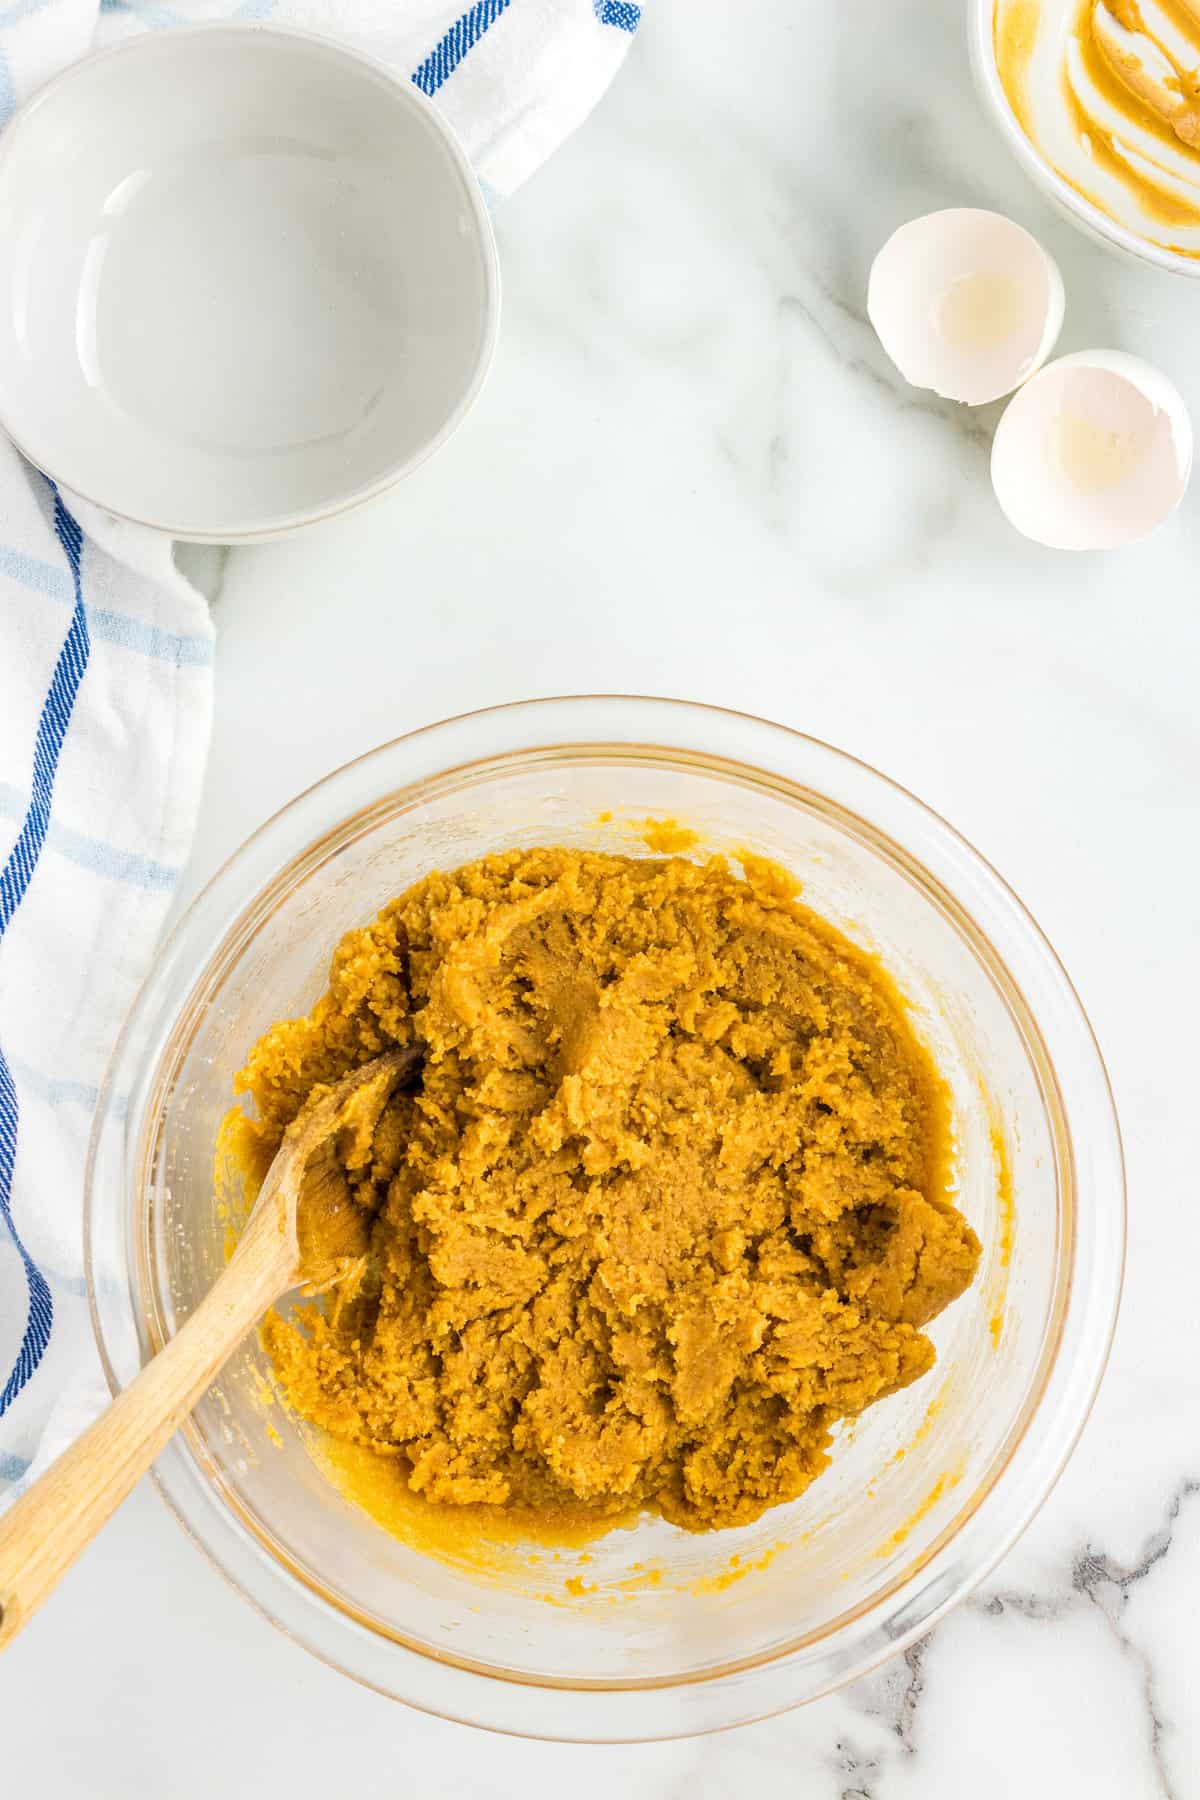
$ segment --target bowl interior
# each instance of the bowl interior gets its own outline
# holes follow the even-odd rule
[[[599,1685],[688,1680],[822,1637],[910,1575],[988,1490],[1039,1393],[1070,1248],[1070,1179],[1038,1049],[1019,993],[964,916],[886,839],[820,797],[739,767],[668,752],[595,748],[503,758],[385,798],[312,844],[234,923],[179,1014],[126,1124],[138,1147],[122,1230],[94,1242],[93,1280],[132,1295],[144,1352],[156,1333],[177,1329],[223,1266],[224,1227],[213,1206],[213,1146],[245,1050],[268,1024],[313,1002],[337,937],[420,876],[509,845],[559,842],[650,855],[637,831],[647,815],[676,817],[700,833],[702,851],[748,849],[783,862],[802,877],[808,902],[882,959],[900,985],[951,1089],[957,1141],[958,1198],[986,1247],[978,1283],[932,1327],[940,1361],[928,1379],[872,1409],[839,1439],[832,1468],[799,1500],[745,1529],[693,1537],[651,1519],[576,1550],[498,1541],[475,1529],[441,1554],[391,1534],[336,1492],[314,1462],[312,1436],[269,1399],[269,1367],[257,1343],[249,1341],[196,1411],[185,1452],[249,1535],[298,1580],[370,1631],[512,1679]]]
[[[483,374],[495,321],[495,255],[478,191],[462,156],[426,101],[406,84],[352,52],[298,34],[237,27],[147,36],[77,66],[40,94],[13,123],[0,146],[0,391],[6,428],[31,458],[76,491],[114,511],[183,535],[231,537],[275,529],[365,498],[422,457],[461,414]]]
[[[977,88],[1017,161],[1059,212],[1090,238],[1131,258],[1192,278],[1200,277],[1200,238],[1194,228],[1164,227],[1164,220],[1137,206],[1124,183],[1099,168],[1069,102],[1063,73],[1079,11],[1073,0],[967,0],[970,53]],[[1003,55],[1010,83],[1016,81],[1020,96],[1016,101],[1001,72],[998,46],[1011,32],[1031,48],[1017,77],[1012,54]]]

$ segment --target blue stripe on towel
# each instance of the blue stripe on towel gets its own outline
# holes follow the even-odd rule
[[[73,603],[74,597],[73,585],[69,576],[58,567],[28,556],[8,546],[0,544],[0,575],[6,575],[33,591],[66,603]]]
[[[168,890],[174,888],[180,870],[172,866],[127,850],[104,840],[74,830],[51,818],[46,835],[45,848],[104,878],[143,888]],[[19,818],[25,814],[26,802],[20,790],[8,783],[0,782],[0,815]]]
[[[434,49],[413,74],[411,81],[429,97],[436,93],[478,40],[507,8],[511,0],[477,0],[447,31]]]
[[[10,0],[10,4],[0,9],[0,30],[42,10],[50,0]]]
[[[15,1059],[11,1069],[28,1095],[50,1107],[76,1105],[90,1112],[94,1112],[99,1100],[99,1089],[94,1085],[48,1076],[30,1065]],[[128,1096],[113,1096],[109,1102],[112,1118],[120,1120],[126,1116],[128,1108]]]
[[[19,835],[0,874],[0,940],[27,891],[46,838],[59,757],[91,650],[81,583],[82,533],[54,489],[54,525],[71,571],[75,597],[71,620],[42,709],[35,740],[30,800]],[[49,1341],[53,1322],[53,1303],[46,1280],[27,1251],[17,1231],[11,1211],[13,1173],[16,1159],[19,1118],[18,1098],[9,1068],[0,1048],[0,1215],[24,1266],[29,1298],[26,1326],[15,1363],[0,1394],[1,1417],[38,1367]]]
[[[593,0],[596,16],[600,23],[633,33],[639,26],[641,15],[641,7],[630,0]]]
[[[0,126],[4,125],[15,109],[15,92],[7,57],[2,47],[0,47]]]
[[[42,710],[36,734],[30,799],[19,836],[0,875],[0,937],[25,895],[46,836],[59,755],[90,652],[90,643],[81,590],[80,571],[82,533],[55,493],[55,527],[71,565],[76,595],[71,621]]]
[[[45,1279],[25,1248],[12,1220],[10,1203],[13,1170],[15,1162],[19,1113],[16,1093],[7,1064],[0,1048],[0,1213],[24,1266],[29,1299],[26,1324],[18,1354],[0,1396],[0,1417],[5,1412],[38,1367],[49,1341],[53,1322],[53,1302]]]
[[[100,608],[84,607],[90,638],[107,641],[135,653],[176,666],[204,666],[213,660],[213,646],[209,637],[169,633],[126,614]],[[75,597],[71,578],[60,569],[0,543],[0,576],[7,576],[32,591],[73,606]]]
[[[209,638],[196,635],[173,634],[122,613],[89,607],[87,611],[87,623],[93,637],[105,640],[129,651],[177,666],[203,666],[213,661],[213,645]]]
[[[101,11],[129,14],[149,29],[158,30],[187,26],[195,21],[164,6],[141,4],[134,0],[101,0]]]
[[[30,1466],[29,1460],[24,1458],[0,1451],[0,1481],[13,1482],[19,1480],[26,1472]]]

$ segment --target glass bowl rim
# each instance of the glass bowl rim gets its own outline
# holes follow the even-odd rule
[[[614,759],[687,757],[714,772],[735,772],[801,802],[814,803],[866,832],[872,845],[937,903],[949,902],[954,923],[994,983],[1000,973],[1006,1005],[1015,999],[1034,1040],[1014,1014],[1027,1051],[1033,1058],[1059,1151],[1065,1145],[1067,1193],[1062,1192],[1060,1159],[1059,1215],[1068,1214],[1067,1246],[1058,1245],[1055,1296],[1037,1367],[1003,1442],[953,1519],[911,1563],[853,1608],[806,1636],[743,1659],[696,1672],[623,1681],[545,1678],[446,1656],[436,1648],[380,1626],[290,1562],[208,1467],[195,1427],[188,1423],[155,1472],[156,1482],[180,1522],[234,1587],[280,1628],[351,1677],[434,1713],[525,1735],[595,1737],[597,1742],[673,1735],[637,1720],[614,1731],[617,1719],[594,1719],[598,1734],[506,1722],[503,1703],[482,1720],[469,1695],[450,1700],[418,1696],[350,1667],[279,1616],[281,1609],[231,1570],[210,1542],[181,1496],[179,1470],[171,1471],[181,1452],[191,1456],[193,1474],[211,1502],[223,1506],[230,1527],[252,1537],[266,1584],[293,1583],[322,1618],[336,1612],[398,1656],[416,1657],[491,1690],[506,1688],[593,1706],[596,1701],[668,1694],[700,1684],[717,1691],[761,1670],[785,1671],[823,1645],[834,1645],[851,1628],[867,1629],[891,1608],[886,1643],[812,1686],[800,1679],[801,1692],[747,1709],[743,1696],[731,1717],[684,1729],[711,1729],[778,1711],[842,1686],[911,1642],[983,1579],[1039,1509],[1070,1454],[1093,1403],[1115,1327],[1124,1254],[1124,1193],[1119,1129],[1102,1057],[1072,984],[1040,929],[1003,879],[946,821],[897,783],[859,759],[793,729],[727,709],[644,696],[584,695],[521,701],[454,716],[396,738],[335,769],[283,806],[244,840],[195,897],[159,950],[114,1052],[97,1107],[85,1185],[85,1265],[93,1326],[107,1380],[115,1394],[123,1384],[106,1339],[94,1277],[93,1234],[103,1189],[96,1177],[103,1153],[103,1121],[109,1117],[140,1018],[149,1011],[181,951],[189,951],[184,991],[169,1005],[171,1030],[141,1075],[143,1088],[170,1063],[170,1048],[205,990],[257,929],[272,899],[301,886],[322,854],[346,844],[349,829],[402,802],[409,808],[453,778],[473,774],[478,778],[518,764],[605,753]],[[1086,1064],[1079,1085],[1090,1079],[1092,1106],[1100,1105],[1108,1131],[1107,1214],[1096,1237],[1102,1262],[1094,1293],[1080,1296],[1074,1277],[1078,1248],[1077,1169],[1056,1066],[1043,1040],[1042,1029],[1020,985],[973,912],[903,841],[826,792],[767,764],[741,759],[710,743],[714,735],[765,740],[768,748],[812,758],[853,786],[900,809],[909,824],[922,823],[954,864],[979,881],[1040,964],[1040,974],[1054,984]],[[1071,1322],[1088,1351],[1082,1380],[1056,1402],[1055,1416],[1066,1410],[1066,1423],[1053,1444],[1043,1444],[1034,1469],[1026,1474],[1024,1499],[949,1589],[937,1587],[936,1571],[999,1489],[1030,1437],[1049,1395]],[[441,762],[414,777],[377,783],[371,799],[348,810],[335,804],[339,792],[417,747],[426,749],[465,731],[500,737],[499,745],[463,761]],[[580,723],[608,715],[637,720],[637,733],[599,731],[586,737],[539,733],[536,725],[555,723],[564,712]],[[123,1149],[118,1161],[127,1178],[149,1167],[147,1137],[161,1122],[161,1105],[145,1107],[138,1152]],[[144,1283],[133,1292],[151,1296],[150,1315],[137,1320],[142,1357],[163,1339],[157,1294],[143,1267]],[[286,853],[267,881],[246,881],[246,862],[284,838]],[[221,914],[214,942],[193,955],[188,936],[203,933],[208,911]],[[326,816],[318,835],[294,830],[305,811],[324,802]],[[140,1200],[139,1237],[148,1227],[152,1209]],[[240,888],[240,903],[230,912],[224,902],[229,888]],[[138,1116],[132,1083],[128,1083],[130,1117]],[[639,729],[657,717],[659,738]],[[923,1576],[925,1605],[914,1590]],[[535,742],[512,743],[527,736],[527,725]],[[1036,1068],[1039,1045],[1046,1069]],[[659,741],[669,719],[668,744]],[[128,1252],[129,1232],[120,1231]]]

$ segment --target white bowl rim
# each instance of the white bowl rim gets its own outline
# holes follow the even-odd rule
[[[492,223],[478,178],[455,132],[433,102],[407,78],[381,60],[331,36],[297,27],[259,22],[226,22],[173,27],[168,34],[147,32],[85,55],[45,83],[20,107],[0,133],[0,194],[3,190],[6,166],[23,125],[41,108],[84,73],[118,58],[135,57],[166,45],[183,47],[199,39],[241,38],[253,32],[258,38],[309,45],[316,53],[380,77],[431,126],[443,142],[462,181],[473,218],[485,271],[485,310],[482,339],[473,377],[445,422],[426,444],[383,474],[327,506],[268,517],[254,525],[235,529],[180,525],[169,520],[145,518],[84,490],[27,445],[9,423],[4,397],[0,391],[0,427],[27,461],[65,489],[65,499],[75,496],[104,513],[187,542],[234,545],[271,539],[346,514],[390,491],[446,443],[472,409],[491,368],[499,332],[501,296],[499,261]]]
[[[1200,279],[1200,258],[1185,257],[1129,229],[1091,201],[1056,171],[1029,138],[1016,116],[999,75],[995,55],[995,20],[999,0],[967,0],[969,48],[976,84],[1012,154],[1026,173],[1081,229],[1135,259],[1189,279]]]

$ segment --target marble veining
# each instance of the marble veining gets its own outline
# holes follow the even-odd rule
[[[1200,1511],[1200,1481],[1187,1475],[1176,1485],[1166,1504],[1163,1520],[1148,1536],[1137,1559],[1125,1563],[1090,1541],[1071,1556],[1061,1587],[1035,1591],[989,1584],[965,1603],[971,1614],[992,1622],[1019,1621],[1052,1628],[1080,1609],[1095,1608],[1103,1619],[1112,1648],[1127,1661],[1135,1675],[1146,1755],[1146,1792],[1176,1800],[1193,1791],[1176,1727],[1160,1691],[1155,1648],[1143,1635],[1128,1628],[1126,1618],[1134,1590],[1169,1559],[1184,1509]],[[894,1739],[893,1757],[915,1757],[922,1747],[922,1704],[937,1673],[940,1630],[911,1645],[896,1662],[850,1689],[851,1699],[865,1715],[881,1722]],[[849,1735],[835,1746],[848,1782],[838,1800],[879,1800],[887,1791],[888,1757],[860,1752]]]

